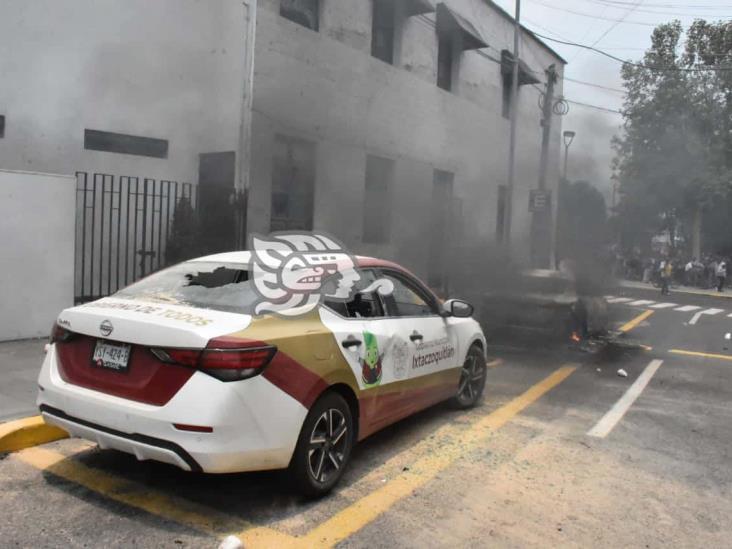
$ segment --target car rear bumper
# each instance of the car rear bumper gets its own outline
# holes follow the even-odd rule
[[[307,411],[300,403],[260,376],[240,382],[224,383],[197,371],[177,394],[164,406],[154,406],[120,398],[65,382],[59,375],[55,350],[52,344],[46,357],[39,378],[38,405],[46,421],[67,430],[71,434],[97,443],[103,448],[110,448],[132,454],[142,461],[148,459],[176,465],[184,470],[223,473],[283,468],[288,466]],[[210,433],[186,431],[176,428],[174,424],[207,427],[214,429]]]

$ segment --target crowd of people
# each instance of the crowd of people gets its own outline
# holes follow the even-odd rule
[[[684,258],[663,256],[653,257],[643,257],[637,253],[626,256],[617,255],[615,269],[615,276],[627,279],[640,281],[652,284],[661,288],[662,293],[668,293],[668,287],[672,285],[681,285],[707,289],[715,288],[719,292],[723,291],[728,281],[728,261],[726,257],[709,255],[701,258],[691,257]]]

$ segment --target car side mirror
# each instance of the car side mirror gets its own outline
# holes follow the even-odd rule
[[[443,305],[443,316],[450,316],[458,318],[468,318],[472,316],[475,308],[467,302],[459,299],[452,299],[447,301]]]

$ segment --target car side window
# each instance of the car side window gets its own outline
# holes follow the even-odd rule
[[[375,281],[375,273],[371,270],[359,270],[360,279],[355,284],[353,290],[353,298],[348,302],[331,300],[325,299],[324,304],[339,315],[348,318],[376,318],[383,317],[384,313],[382,305],[377,295],[373,292],[364,293],[361,290],[365,289]]]
[[[391,281],[394,286],[394,290],[392,294],[384,297],[389,316],[407,317],[422,316],[431,316],[436,314],[435,310],[428,297],[419,288],[403,278],[384,273],[383,277]]]

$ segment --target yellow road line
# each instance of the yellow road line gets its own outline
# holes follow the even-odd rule
[[[486,363],[487,368],[495,368],[503,364],[503,359],[499,358],[493,360]]]
[[[397,476],[378,489],[356,501],[310,531],[298,540],[306,547],[330,547],[349,537],[377,518],[395,504],[431,480],[472,447],[483,441],[490,434],[500,428],[522,411],[564,380],[575,371],[576,366],[563,366],[516,398],[473,424],[464,432],[455,437],[453,426],[443,427],[429,439],[429,445],[434,451],[420,453],[422,457],[413,462],[408,470],[400,472]],[[247,544],[250,532],[246,531],[238,536]],[[400,456],[396,456],[388,461],[397,460]]]
[[[8,422],[0,424],[0,453],[12,452],[69,437],[68,433],[57,427],[45,423],[42,417],[38,415]]]
[[[86,465],[58,452],[39,447],[24,450],[14,455],[15,458],[40,470],[82,486],[105,497],[189,527],[204,533],[216,535],[238,529],[252,528],[251,524],[197,503],[165,493]],[[282,538],[291,539],[291,537],[265,528],[253,528],[253,532],[258,534],[261,539],[274,541]]]
[[[668,351],[671,353],[689,356],[708,358],[723,360],[732,361],[732,356],[728,355],[708,353],[699,352],[682,350],[678,349],[673,349]]]
[[[633,319],[629,321],[620,327],[619,331],[624,333],[629,331],[635,328],[639,324],[651,316],[655,312],[652,310],[646,310]]]

